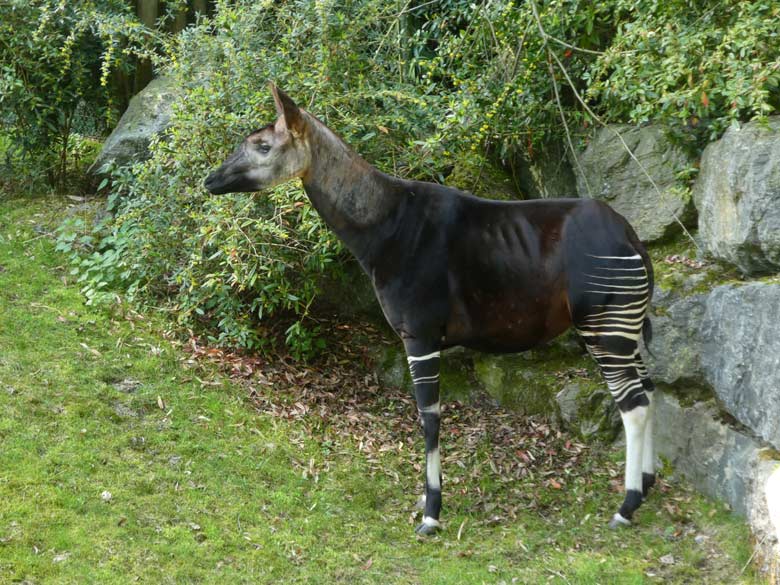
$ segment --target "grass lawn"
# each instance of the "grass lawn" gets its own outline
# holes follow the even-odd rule
[[[390,388],[355,395],[366,368],[358,363],[345,365],[358,373],[343,380],[344,397],[332,396],[327,404],[296,391],[295,365],[278,372],[278,378],[248,376],[240,383],[209,362],[201,363],[162,336],[167,324],[161,317],[86,307],[66,263],[47,234],[65,213],[66,201],[49,198],[0,200],[0,584],[9,583],[400,583],[462,584],[757,583],[749,563],[751,547],[748,528],[720,505],[697,495],[679,483],[662,482],[638,514],[635,528],[613,532],[605,524],[620,503],[621,450],[605,446],[581,445],[541,420],[532,424],[469,404],[445,411],[443,437],[445,506],[443,534],[426,540],[414,536],[414,503],[422,484],[422,446],[410,402]],[[482,433],[485,417],[508,422],[491,433]],[[349,410],[326,410],[342,400]],[[335,376],[312,368],[311,375]]]

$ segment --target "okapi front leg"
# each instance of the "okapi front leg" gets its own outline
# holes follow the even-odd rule
[[[439,448],[440,409],[439,392],[439,372],[440,352],[420,350],[407,343],[407,357],[415,391],[416,402],[424,433],[426,464],[425,497],[423,521],[416,529],[416,533],[426,535],[434,533],[440,529],[441,491],[441,468]]]

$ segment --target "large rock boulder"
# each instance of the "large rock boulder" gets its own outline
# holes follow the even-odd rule
[[[780,449],[780,339],[777,335],[777,324],[780,320],[780,284],[754,282],[747,284],[727,284],[716,287],[708,292],[679,297],[669,295],[661,297],[652,317],[653,339],[649,347],[648,364],[650,375],[655,381],[674,386],[681,397],[688,396],[688,401],[709,395],[717,397],[723,409],[757,436]]]
[[[780,117],[771,117],[768,123],[750,122],[739,128],[729,128],[720,140],[707,146],[702,156],[701,171],[694,187],[694,200],[699,213],[699,234],[705,250],[715,257],[736,265],[745,273],[760,273],[780,270]]]
[[[700,356],[702,343],[700,331],[701,322],[705,312],[707,294],[695,294],[674,301],[660,311],[656,305],[657,315],[651,316],[653,336],[647,357],[647,363],[650,375],[654,381],[675,384],[681,383],[699,385],[705,382]]]
[[[766,490],[779,482],[776,476],[779,464],[776,452],[763,448],[751,437],[722,422],[717,406],[713,403],[698,403],[685,407],[675,398],[659,390],[656,394],[656,422],[654,429],[658,453],[669,459],[677,474],[685,476],[697,489],[710,496],[726,501],[736,513],[746,517],[758,541],[760,558],[767,569],[777,563],[777,540],[780,530],[774,509],[779,506],[780,492],[776,496]]]
[[[579,155],[579,168],[575,168],[579,196],[603,200],[628,219],[642,241],[651,242],[665,238],[680,229],[677,219],[687,224],[692,218],[693,206],[677,178],[678,173],[691,165],[691,161],[682,151],[671,144],[661,128],[651,126],[639,128],[631,126],[617,125],[597,130],[586,150]],[[632,158],[614,131],[618,132],[652,179],[652,182]]]
[[[780,449],[780,338],[777,333],[780,320],[780,285],[756,282],[742,286],[726,285],[715,288],[707,298],[705,311],[701,326],[701,364],[707,381],[729,413],[763,439]]]
[[[106,140],[100,153],[87,172],[99,173],[104,166],[108,164],[119,166],[149,158],[149,145],[152,138],[166,130],[169,126],[173,102],[177,96],[177,89],[171,78],[161,77],[152,81],[138,94],[132,98],[127,109],[120,119],[116,127]]]

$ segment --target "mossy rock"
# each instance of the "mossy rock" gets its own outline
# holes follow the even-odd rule
[[[518,410],[526,414],[553,415],[557,412],[556,396],[565,383],[567,375],[573,371],[588,377],[595,373],[595,365],[579,346],[572,334],[562,336],[546,345],[524,353],[500,355],[474,354],[474,361],[476,379],[484,390],[504,406]]]
[[[622,423],[618,408],[612,397],[601,380],[583,379],[577,379],[566,384],[556,397],[560,415],[565,426],[585,439],[597,438],[604,441],[611,442],[615,440],[620,432]]]
[[[472,353],[462,348],[454,348],[444,352],[441,359],[440,384],[440,391],[443,400],[466,400],[476,385]],[[404,350],[399,340],[397,344],[383,346],[379,349],[376,362],[377,375],[382,383],[389,386],[403,388],[413,393],[413,386]]]
[[[466,156],[459,160],[445,180],[446,185],[465,191],[484,198],[500,200],[515,200],[523,199],[510,174],[494,163],[484,157],[475,155],[473,156]]]
[[[526,354],[508,354],[499,356],[480,356],[475,359],[475,372],[478,380],[487,393],[503,405],[527,414],[537,414],[548,415],[555,411],[555,397],[560,383],[556,378],[553,371],[542,367]]]
[[[707,292],[722,284],[740,281],[742,277],[735,268],[727,265],[709,262],[698,268],[695,262],[701,259],[695,243],[686,234],[678,234],[675,238],[659,243],[649,245],[648,250],[653,264],[656,293],[655,300],[668,298],[676,300],[696,294]],[[691,229],[691,236],[696,240],[697,232]],[[670,257],[676,261],[667,261]]]
[[[564,335],[545,346],[523,353],[496,355],[476,352],[461,348],[452,348],[442,353],[440,381],[442,400],[467,400],[474,389],[479,388],[504,406],[528,414],[557,416],[556,395],[566,381],[564,373],[577,372],[578,376],[586,379],[597,378],[595,365],[579,346],[572,335]],[[403,347],[400,343],[382,346],[376,351],[375,366],[378,377],[386,385],[405,388],[414,392]]]

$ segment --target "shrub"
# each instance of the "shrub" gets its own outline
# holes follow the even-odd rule
[[[644,10],[635,10],[635,3],[628,0],[616,0],[615,5],[617,31],[607,52],[594,63],[585,78],[589,83],[588,94],[608,120],[641,123],[656,122],[664,125],[680,140],[697,152],[709,141],[717,139],[729,125],[767,115],[780,109],[780,5],[776,2],[748,2],[729,0],[715,4],[702,0],[678,0],[650,2]]]
[[[80,138],[71,136],[78,121],[77,114],[87,106],[109,123],[114,119],[109,85],[113,71],[127,66],[130,55],[149,55],[155,44],[148,32],[130,13],[126,2],[119,0],[104,0],[84,2],[66,2],[62,0],[6,0],[0,4],[0,116],[8,143],[5,153],[6,176],[22,176],[26,180],[37,175],[44,175],[50,185],[62,187],[73,157],[68,150]]]

